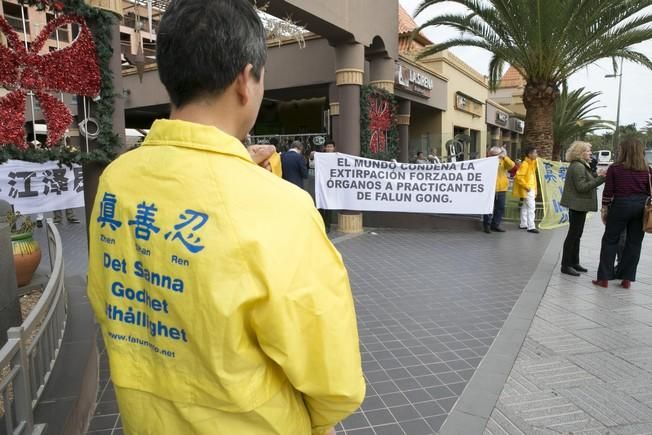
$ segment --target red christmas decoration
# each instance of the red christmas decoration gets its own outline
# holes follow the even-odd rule
[[[31,91],[39,101],[48,129],[48,137],[46,145],[50,147],[59,141],[72,121],[72,115],[64,103],[47,92],[61,92],[93,97],[99,95],[100,85],[100,71],[97,61],[95,45],[90,31],[82,18],[74,16],[62,16],[50,21],[27,51],[18,36],[4,18],[0,16],[0,29],[7,39],[7,46],[0,46],[0,85],[13,92],[0,99],[0,144],[13,144],[23,149],[27,147],[24,129],[25,118],[24,113],[27,95]],[[81,28],[78,36],[68,47],[42,55],[38,54],[48,38],[59,26],[75,23]]]
[[[388,132],[392,126],[393,115],[390,104],[387,100],[382,100],[378,99],[373,96],[368,96],[369,110],[369,121],[368,128],[371,133],[369,146],[369,150],[373,153],[381,153],[387,151],[388,139]]]

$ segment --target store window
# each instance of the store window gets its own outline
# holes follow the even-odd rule
[[[21,6],[4,1],[2,3],[4,13],[4,17],[9,24],[21,35],[25,30],[27,34],[31,34],[29,18],[28,9],[26,6],[22,6],[23,12],[21,14]],[[25,27],[23,27],[23,13],[25,18]]]
[[[53,40],[57,40],[63,43],[69,43],[71,39],[70,36],[70,25],[59,26],[53,33],[49,35],[49,39]],[[46,16],[47,22],[48,24],[55,19],[55,15],[47,13]]]

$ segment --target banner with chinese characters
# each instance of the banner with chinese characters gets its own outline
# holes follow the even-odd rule
[[[74,164],[73,167],[61,166],[56,162],[35,163],[17,160],[9,160],[5,163],[0,165],[0,199],[8,202],[13,205],[14,209],[22,214],[33,214],[84,206],[82,167]]]
[[[566,175],[569,164],[561,162],[538,159],[538,172],[544,211],[544,215],[540,225],[540,229],[554,229],[568,224],[568,209],[560,205],[560,203],[563,192]]]
[[[452,163],[430,164],[414,164],[375,160],[337,153],[317,153],[315,157],[316,174],[315,181],[317,206],[323,209],[420,213],[465,214],[484,214],[493,212],[498,162],[496,157]]]

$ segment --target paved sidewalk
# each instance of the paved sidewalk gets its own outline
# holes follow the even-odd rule
[[[596,216],[587,222],[582,248],[583,265],[591,270],[580,278],[561,275],[557,266],[522,347],[485,430],[486,434],[652,434],[652,237],[646,236],[638,269],[638,280],[629,291],[621,288],[618,281],[611,282],[609,289],[596,288],[590,281],[596,274],[603,226]]]
[[[344,258],[351,278],[359,325],[363,366],[367,382],[367,397],[360,410],[338,426],[338,435],[432,435],[438,430],[494,340],[530,278],[548,244],[552,233],[533,235],[513,228],[505,234],[485,234],[478,231],[427,231],[380,230],[351,238],[334,233],[330,234]],[[88,435],[118,435],[123,432],[105,354],[102,352],[98,403],[95,415],[90,424]]]

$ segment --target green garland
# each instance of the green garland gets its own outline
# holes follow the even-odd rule
[[[387,160],[398,159],[399,155],[399,137],[397,123],[395,114],[397,113],[397,101],[393,94],[381,89],[376,88],[370,85],[364,85],[361,89],[361,97],[360,101],[361,107],[360,117],[361,127],[361,156],[378,160]],[[386,151],[382,152],[373,153],[369,148],[372,133],[369,128],[370,120],[370,111],[371,109],[369,101],[370,98],[382,101],[388,101],[392,108],[392,120],[387,139]]]
[[[80,16],[84,18],[92,33],[96,47],[101,77],[100,99],[96,104],[94,110],[100,131],[94,149],[88,153],[83,153],[73,147],[61,145],[48,149],[38,149],[32,146],[25,150],[20,150],[13,146],[0,148],[0,163],[10,159],[16,159],[37,162],[53,160],[65,165],[76,163],[81,164],[87,162],[109,163],[118,155],[121,145],[119,136],[113,132],[113,126],[112,117],[114,110],[115,93],[112,74],[110,70],[110,62],[113,52],[111,44],[112,38],[112,27],[116,19],[113,13],[87,5],[83,0],[62,0],[58,2],[40,0],[18,0],[23,4],[35,6],[40,10],[47,9],[54,11],[59,11],[63,3],[63,13]]]

